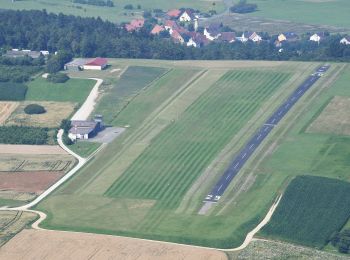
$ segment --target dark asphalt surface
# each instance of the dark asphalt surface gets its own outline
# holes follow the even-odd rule
[[[273,129],[287,113],[293,106],[322,75],[322,74],[328,70],[330,66],[325,65],[318,68],[316,72],[309,76],[287,99],[268,119],[263,125],[251,138],[248,142],[239,152],[234,158],[232,162],[219,180],[204,200],[204,202],[218,202],[221,197],[233,179],[251,156],[257,148]]]

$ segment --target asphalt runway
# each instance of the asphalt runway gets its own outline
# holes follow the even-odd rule
[[[240,150],[231,163],[228,168],[204,200],[204,202],[218,202],[231,182],[254,152],[257,148],[273,129],[288,112],[295,104],[312,86],[323,74],[325,72],[329,69],[330,65],[325,65],[320,67],[301,84],[272,115],[268,119],[260,128],[250,139],[246,145]]]

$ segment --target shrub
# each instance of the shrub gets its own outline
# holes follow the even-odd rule
[[[3,101],[20,101],[25,99],[25,97],[27,90],[28,89],[26,85],[19,83],[13,83],[8,82],[4,83],[0,83],[0,100]]]
[[[54,83],[64,83],[70,79],[68,75],[61,73],[55,73],[53,74],[49,74],[47,78],[47,81]]]
[[[41,114],[46,113],[46,109],[42,106],[37,104],[29,104],[31,105],[27,105],[24,109],[24,111],[25,113],[30,115],[35,114]]]
[[[132,4],[128,4],[124,6],[124,9],[129,10],[133,10],[133,5]]]
[[[236,13],[248,13],[253,12],[257,10],[257,5],[255,4],[248,4],[246,0],[240,0],[238,4],[233,5],[230,9],[231,12]]]

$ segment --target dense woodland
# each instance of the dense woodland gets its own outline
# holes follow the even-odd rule
[[[163,36],[151,36],[149,32],[152,25],[149,21],[139,32],[129,33],[124,30],[122,26],[96,18],[85,18],[63,15],[49,14],[45,11],[13,11],[1,11],[0,22],[0,45],[3,51],[7,48],[24,48],[34,50],[64,51],[70,55],[66,56],[92,57],[96,56],[109,57],[133,58],[168,59],[174,60],[185,59],[241,59],[264,60],[305,60],[310,61],[317,60],[350,61],[350,46],[346,46],[339,43],[341,35],[334,35],[329,37],[319,45],[306,39],[284,45],[281,53],[274,45],[274,38],[264,34],[267,40],[259,44],[249,42],[244,44],[239,42],[233,43],[214,43],[202,48],[188,47],[173,43],[170,39]]]

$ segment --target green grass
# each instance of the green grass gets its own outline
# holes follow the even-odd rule
[[[95,151],[101,146],[101,143],[86,141],[78,141],[72,145],[71,144],[68,148],[79,155],[85,158],[92,154]]]
[[[226,74],[211,88],[192,105],[186,111],[178,120],[172,124],[153,140],[151,144],[144,152],[131,166],[110,188],[106,193],[107,196],[143,199],[156,199],[162,207],[175,208],[184,194],[198,176],[231,138],[247,121],[268,97],[288,78],[289,74],[267,73],[250,71],[240,72],[234,71]]]
[[[349,17],[350,9],[350,2],[346,0],[318,1],[302,0],[298,1],[292,0],[250,0],[249,3],[257,3],[259,11],[253,13],[249,15],[275,19],[286,20],[309,24],[314,24],[329,25],[341,27],[350,27],[350,21]]]
[[[0,101],[20,101],[25,99],[26,93],[28,89],[26,85],[19,83],[18,83],[4,82],[6,83],[0,82]]]
[[[17,1],[12,3],[7,0],[0,0],[0,9],[35,9],[40,10],[45,9],[49,12],[69,14],[85,17],[95,17],[99,16],[103,19],[106,19],[115,22],[128,21],[137,17],[141,17],[144,10],[162,9],[165,10],[183,7],[198,9],[202,11],[208,11],[213,9],[221,13],[224,9],[223,1],[219,0],[208,1],[202,0],[178,0],[174,1],[154,0],[114,0],[115,7],[111,8],[107,7],[101,7],[90,5],[73,4],[70,0],[35,0]],[[124,10],[123,7],[127,4],[134,4],[135,9],[131,11]],[[137,11],[136,7],[139,3],[143,9]],[[215,7],[211,4],[215,2]]]
[[[71,79],[64,83],[57,83],[57,84],[49,82],[43,78],[39,77],[32,81],[28,85],[28,89],[26,97],[26,100],[41,101],[49,101],[72,102],[82,104],[86,99],[96,82],[94,80],[84,79]]]
[[[162,76],[168,69],[156,67],[150,67],[132,66],[127,69],[116,83],[114,83],[114,86],[106,91],[107,92],[103,97],[101,101],[97,106],[96,113],[104,115],[105,122],[109,123],[113,122],[119,114],[130,102],[134,98],[146,87],[153,81]]]
[[[262,229],[262,234],[268,237],[285,240],[295,243],[321,248],[326,245],[332,234],[340,230],[350,216],[350,183],[322,177],[304,176],[298,176],[289,184],[270,222]]]

